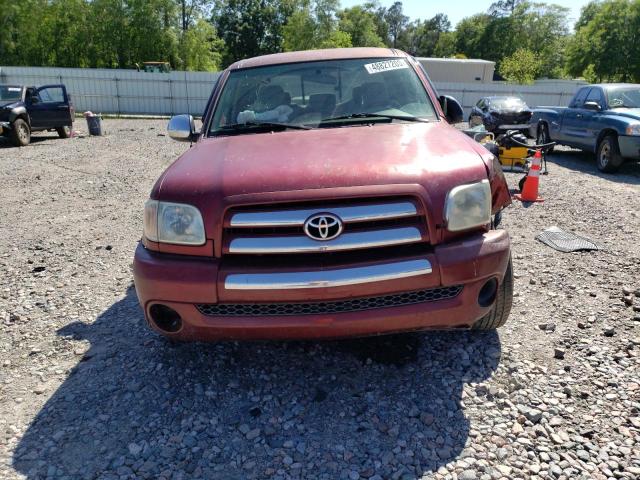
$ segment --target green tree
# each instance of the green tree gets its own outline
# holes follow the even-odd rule
[[[522,3],[523,0],[499,0],[490,5],[489,11],[492,15],[501,16],[507,16],[512,14],[518,5]]]
[[[478,14],[465,18],[459,22],[456,28],[456,33],[455,37],[456,43],[456,51],[462,53],[469,58],[480,58],[490,60],[489,56],[490,54],[489,49],[485,43],[486,37],[486,32],[489,24],[492,20],[491,16],[486,14]]]
[[[186,70],[203,71],[217,71],[220,67],[221,57],[222,59],[223,42],[217,37],[215,29],[211,24],[203,19],[198,19],[184,34],[182,38],[180,50],[182,54],[182,58],[181,67]]]
[[[89,67],[89,60],[86,45],[86,41],[89,36],[88,26],[89,6],[84,0],[52,0],[46,8],[46,14],[42,19],[39,30],[39,38],[42,45],[47,45],[49,48],[43,48],[36,61],[41,64],[65,67]],[[32,58],[37,54],[33,51]]]
[[[575,36],[567,45],[567,69],[573,76],[586,76],[600,80],[615,81],[640,81],[640,56],[638,46],[640,39],[640,0],[608,0],[599,4],[590,3],[583,9]]]
[[[26,0],[20,1],[0,0],[0,65],[44,65],[46,56],[39,44],[43,39],[41,29],[31,27],[40,23],[46,15],[48,8],[48,0]]]
[[[502,76],[508,81],[521,84],[528,84],[532,83],[538,75],[541,67],[541,62],[537,54],[525,48],[520,48],[511,55],[503,59],[500,65],[499,71]]]
[[[430,19],[425,21],[416,21],[407,25],[401,33],[398,42],[398,47],[414,55],[424,57],[431,57],[435,55],[437,45],[441,35],[447,32],[451,29],[451,23],[446,15],[439,13]]]
[[[339,30],[349,34],[351,45],[355,47],[381,47],[385,45],[381,37],[377,35],[376,19],[375,14],[361,6],[356,6],[338,12],[339,21],[338,26]]]
[[[285,51],[291,51],[324,48],[340,48],[352,46],[350,33],[339,30],[338,26],[337,11],[339,4],[339,0],[302,0],[290,17],[287,23],[283,28],[283,47]]]
[[[453,57],[456,53],[456,36],[455,32],[442,32],[438,38],[434,51],[433,56],[446,58],[447,57]]]
[[[277,52],[282,50],[283,40],[283,28],[300,3],[298,0],[217,0],[213,10],[212,21],[225,45],[222,63],[226,66],[238,60],[264,54]]]
[[[497,15],[479,14],[462,20],[456,27],[456,51],[464,54],[470,58],[480,58],[497,62],[498,70],[502,61],[521,48],[534,52],[541,63],[537,74],[546,77],[558,77],[563,75],[565,48],[569,35],[567,21],[568,9],[559,6],[522,1],[517,4],[510,15]]]
[[[392,6],[387,9],[384,18],[388,26],[388,30],[393,48],[397,48],[398,40],[403,30],[409,22],[409,18],[403,12],[403,3],[397,0]]]

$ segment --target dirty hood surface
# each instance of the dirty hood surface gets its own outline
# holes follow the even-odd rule
[[[481,157],[487,151],[460,131],[442,122],[429,123],[397,123],[368,126],[252,134],[202,139],[171,166],[157,184],[152,196],[166,200],[190,202],[194,204],[248,194],[343,187],[397,184],[417,184],[434,193],[446,190],[453,185],[487,178],[486,169]]]

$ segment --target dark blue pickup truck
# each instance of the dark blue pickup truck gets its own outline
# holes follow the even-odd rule
[[[37,88],[17,85],[0,85],[0,135],[10,138],[13,144],[17,146],[26,146],[30,141],[32,131],[55,130],[62,139],[70,136],[75,111],[69,95],[64,85],[48,85]]]
[[[581,87],[567,107],[541,107],[534,109],[531,119],[530,134],[537,139],[537,144],[553,142],[595,153],[598,170],[605,172],[615,172],[625,160],[640,160],[640,84],[598,84]]]

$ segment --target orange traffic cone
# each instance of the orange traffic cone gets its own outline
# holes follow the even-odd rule
[[[531,166],[528,173],[521,193],[513,196],[515,198],[523,202],[542,202],[545,200],[538,196],[539,182],[539,177],[541,169],[541,154],[540,150],[537,150],[534,155]]]

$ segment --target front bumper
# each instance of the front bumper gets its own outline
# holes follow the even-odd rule
[[[618,141],[621,155],[623,158],[635,160],[640,160],[640,136],[619,136]]]
[[[4,134],[5,133],[10,130],[11,130],[11,126],[9,122],[0,122],[0,135]]]
[[[522,132],[526,132],[528,134],[530,130],[530,126],[527,122],[527,124],[501,124],[496,127],[496,130],[501,132],[504,131],[513,130],[517,130]]]
[[[301,272],[294,268],[288,273],[225,272],[217,259],[174,256],[152,252],[139,245],[134,258],[134,277],[137,294],[149,324],[159,332],[180,340],[269,339],[329,338],[371,335],[425,329],[467,328],[489,311],[491,306],[480,307],[477,297],[488,279],[495,278],[501,283],[510,257],[510,241],[506,231],[497,230],[435,247],[432,252],[421,257],[340,268],[338,272],[325,269],[314,272]],[[212,315],[203,313],[203,305],[289,305],[309,301],[315,305],[360,299],[364,301],[397,293],[437,289],[441,287],[463,287],[454,297],[431,301],[353,311],[298,314]],[[151,319],[150,307],[158,302],[178,312],[183,322],[180,330],[169,334],[158,329]],[[393,271],[393,276],[363,277],[372,267],[377,273]],[[291,273],[303,274],[304,283],[290,284]],[[275,280],[269,287],[269,274]]]

